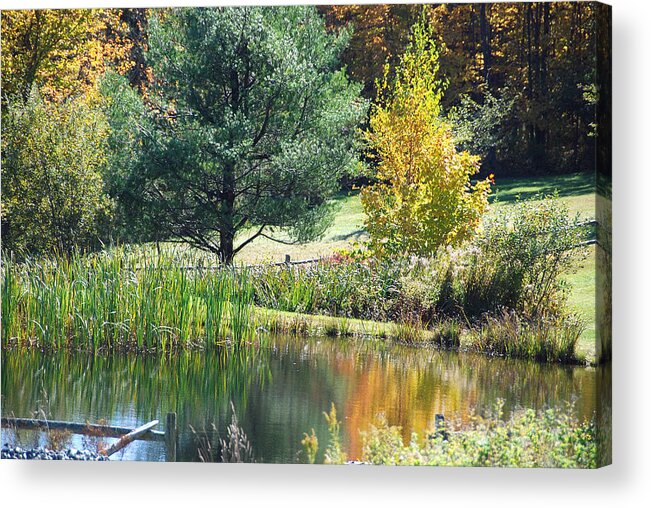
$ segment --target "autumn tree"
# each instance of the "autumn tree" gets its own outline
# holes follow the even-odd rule
[[[484,162],[487,172],[498,167],[501,173],[545,173],[587,170],[594,167],[595,142],[593,136],[596,62],[595,23],[596,4],[589,2],[505,2],[484,4],[441,4],[430,10],[430,17],[437,39],[446,46],[441,56],[441,64],[450,82],[443,105],[446,110],[468,105],[466,117],[474,115],[473,123],[478,124],[495,117],[495,103],[513,105],[502,116],[498,142]],[[488,145],[492,141],[487,138],[478,142]],[[493,137],[492,129],[482,129]]]
[[[2,32],[3,99],[16,95],[27,101],[33,86],[37,86],[43,98],[58,100],[82,94],[94,87],[97,79],[111,66],[124,73],[132,66],[127,57],[131,44],[126,33],[126,26],[120,19],[120,11],[115,9],[63,9],[59,10],[33,10],[3,11],[1,28]]]
[[[366,228],[370,235],[370,248],[379,257],[409,254],[429,255],[442,245],[455,244],[469,237],[478,226],[487,207],[491,181],[487,179],[471,185],[470,177],[479,171],[479,158],[456,150],[450,125],[442,119],[440,105],[445,85],[439,77],[439,53],[435,44],[431,26],[423,17],[413,28],[411,42],[402,56],[392,84],[388,80],[389,68],[385,72],[385,78],[379,85],[378,97],[371,113],[370,130],[365,134],[369,149],[377,161],[376,173],[377,183],[362,190],[361,199],[366,215]]]
[[[225,263],[231,263],[236,254],[258,237],[276,238],[276,231],[285,230],[294,242],[315,238],[324,231],[330,217],[329,199],[337,190],[338,178],[355,163],[355,128],[365,112],[366,105],[359,97],[359,87],[349,82],[337,59],[346,39],[329,35],[314,7],[241,8],[181,9],[168,12],[163,22],[155,18],[149,22],[149,53],[154,75],[150,111],[140,123],[139,160],[123,188],[123,200],[131,203],[135,215],[146,218],[153,238],[184,242],[212,253]]]
[[[594,167],[596,148],[594,133],[596,90],[595,76],[596,60],[596,15],[598,4],[590,2],[499,2],[495,3],[446,3],[428,5],[426,10],[440,54],[439,61],[448,83],[441,105],[444,113],[465,108],[458,117],[481,129],[474,144],[490,147],[482,161],[482,170],[487,174],[498,169],[501,175],[514,174],[551,173],[587,170]],[[364,84],[363,92],[368,97],[375,97],[375,79],[381,78],[385,62],[394,68],[409,39],[410,28],[417,18],[419,6],[380,4],[376,5],[339,5],[319,7],[331,30],[349,28],[353,33],[343,55],[349,75]],[[501,104],[509,107],[503,111],[497,111],[495,106]],[[490,124],[499,117],[499,126]]]
[[[342,53],[342,60],[351,78],[362,83],[364,96],[371,98],[376,94],[376,81],[382,78],[386,63],[395,64],[409,42],[410,27],[417,21],[422,6],[405,4],[381,4],[367,5],[326,5],[317,7],[325,19],[327,28],[332,31],[347,29],[351,32],[350,40]]]

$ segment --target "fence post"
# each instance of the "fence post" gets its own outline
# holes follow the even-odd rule
[[[178,434],[176,418],[176,412],[168,412],[166,422],[165,436],[167,459],[168,462],[176,462],[177,446],[177,436]]]
[[[440,436],[446,441],[448,437],[445,425],[445,419],[443,414],[435,414],[435,435]]]
[[[285,254],[285,264],[289,265],[290,263],[291,265],[291,258],[289,254]]]

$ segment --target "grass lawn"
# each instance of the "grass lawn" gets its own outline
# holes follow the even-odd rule
[[[539,194],[547,195],[557,193],[561,201],[565,202],[571,213],[579,213],[583,219],[592,219],[595,215],[595,204],[596,196],[594,175],[582,173],[543,177],[531,177],[496,179],[496,185],[490,201],[496,206],[507,206],[517,201],[518,198],[523,199],[534,197]]]
[[[289,245],[272,241],[266,238],[258,238],[240,252],[236,258],[237,263],[250,264],[285,261],[285,254],[289,254],[291,258],[297,260],[315,258],[329,255],[336,250],[348,248],[355,242],[363,241],[368,237],[364,229],[364,214],[357,190],[346,194],[342,194],[334,200],[335,213],[333,222],[320,240],[303,244]],[[287,240],[288,236],[281,234],[273,235],[282,240]]]
[[[595,327],[595,304],[596,300],[595,287],[595,247],[590,245],[586,259],[576,261],[573,270],[566,274],[565,279],[569,286],[569,305],[572,310],[580,315],[586,324],[586,328],[582,335],[578,346],[580,351],[584,353],[590,360],[594,359],[596,334]]]

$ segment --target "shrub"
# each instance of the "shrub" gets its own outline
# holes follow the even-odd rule
[[[413,433],[410,443],[404,446],[400,427],[390,426],[384,418],[380,418],[378,423],[362,434],[363,444],[361,460],[369,464],[498,467],[596,468],[597,464],[596,432],[594,422],[580,422],[575,416],[573,407],[548,409],[543,411],[525,410],[516,410],[508,420],[502,420],[503,401],[498,400],[492,414],[485,418],[477,418],[468,426],[460,430],[432,433],[423,439]]]
[[[258,305],[280,310],[324,314],[386,321],[432,323],[443,317],[461,318],[466,321],[474,322],[482,320],[487,312],[498,316],[504,309],[516,311],[529,319],[539,316],[561,316],[565,303],[565,290],[561,278],[563,271],[569,268],[572,258],[582,251],[577,248],[584,237],[577,218],[570,217],[565,206],[552,196],[519,203],[508,209],[501,209],[485,218],[483,229],[472,242],[460,247],[439,248],[434,256],[386,259],[369,258],[367,253],[340,253],[322,262],[309,266],[261,268],[251,273]]]
[[[327,260],[310,266],[270,267],[261,267],[251,271],[250,274],[255,293],[255,300],[258,305],[274,309],[295,312],[317,313],[329,315],[382,320],[387,317],[387,309],[396,294],[397,281],[403,269],[400,263],[379,262],[375,261],[338,260],[334,262]]]
[[[98,245],[100,234],[110,215],[112,204],[105,192],[101,174],[106,162],[106,146],[108,127],[105,117],[90,99],[81,98],[60,103],[47,104],[34,90],[25,104],[19,101],[9,103],[2,115],[2,236],[4,248],[20,257],[29,254],[57,251],[70,253],[77,248],[89,248]]]
[[[560,277],[562,271],[568,268],[585,234],[579,226],[579,218],[570,216],[566,206],[552,196],[519,202],[511,207],[500,209],[485,220],[484,227],[467,253],[467,260],[461,274],[459,301],[467,315],[477,316],[487,311],[494,311],[504,308],[514,309],[531,315],[542,314],[559,310],[564,305],[564,292]]]

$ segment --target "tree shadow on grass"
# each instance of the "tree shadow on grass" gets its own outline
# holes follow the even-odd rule
[[[572,174],[537,177],[513,178],[496,179],[496,185],[493,193],[490,197],[490,202],[497,200],[502,203],[515,202],[518,198],[527,199],[540,194],[545,195],[550,195],[557,192],[559,197],[581,196],[595,192],[595,178],[593,173],[572,173]]]
[[[344,241],[352,239],[359,240],[363,236],[367,234],[366,230],[362,228],[363,229],[358,229],[349,233],[337,235],[332,237],[332,241]]]

